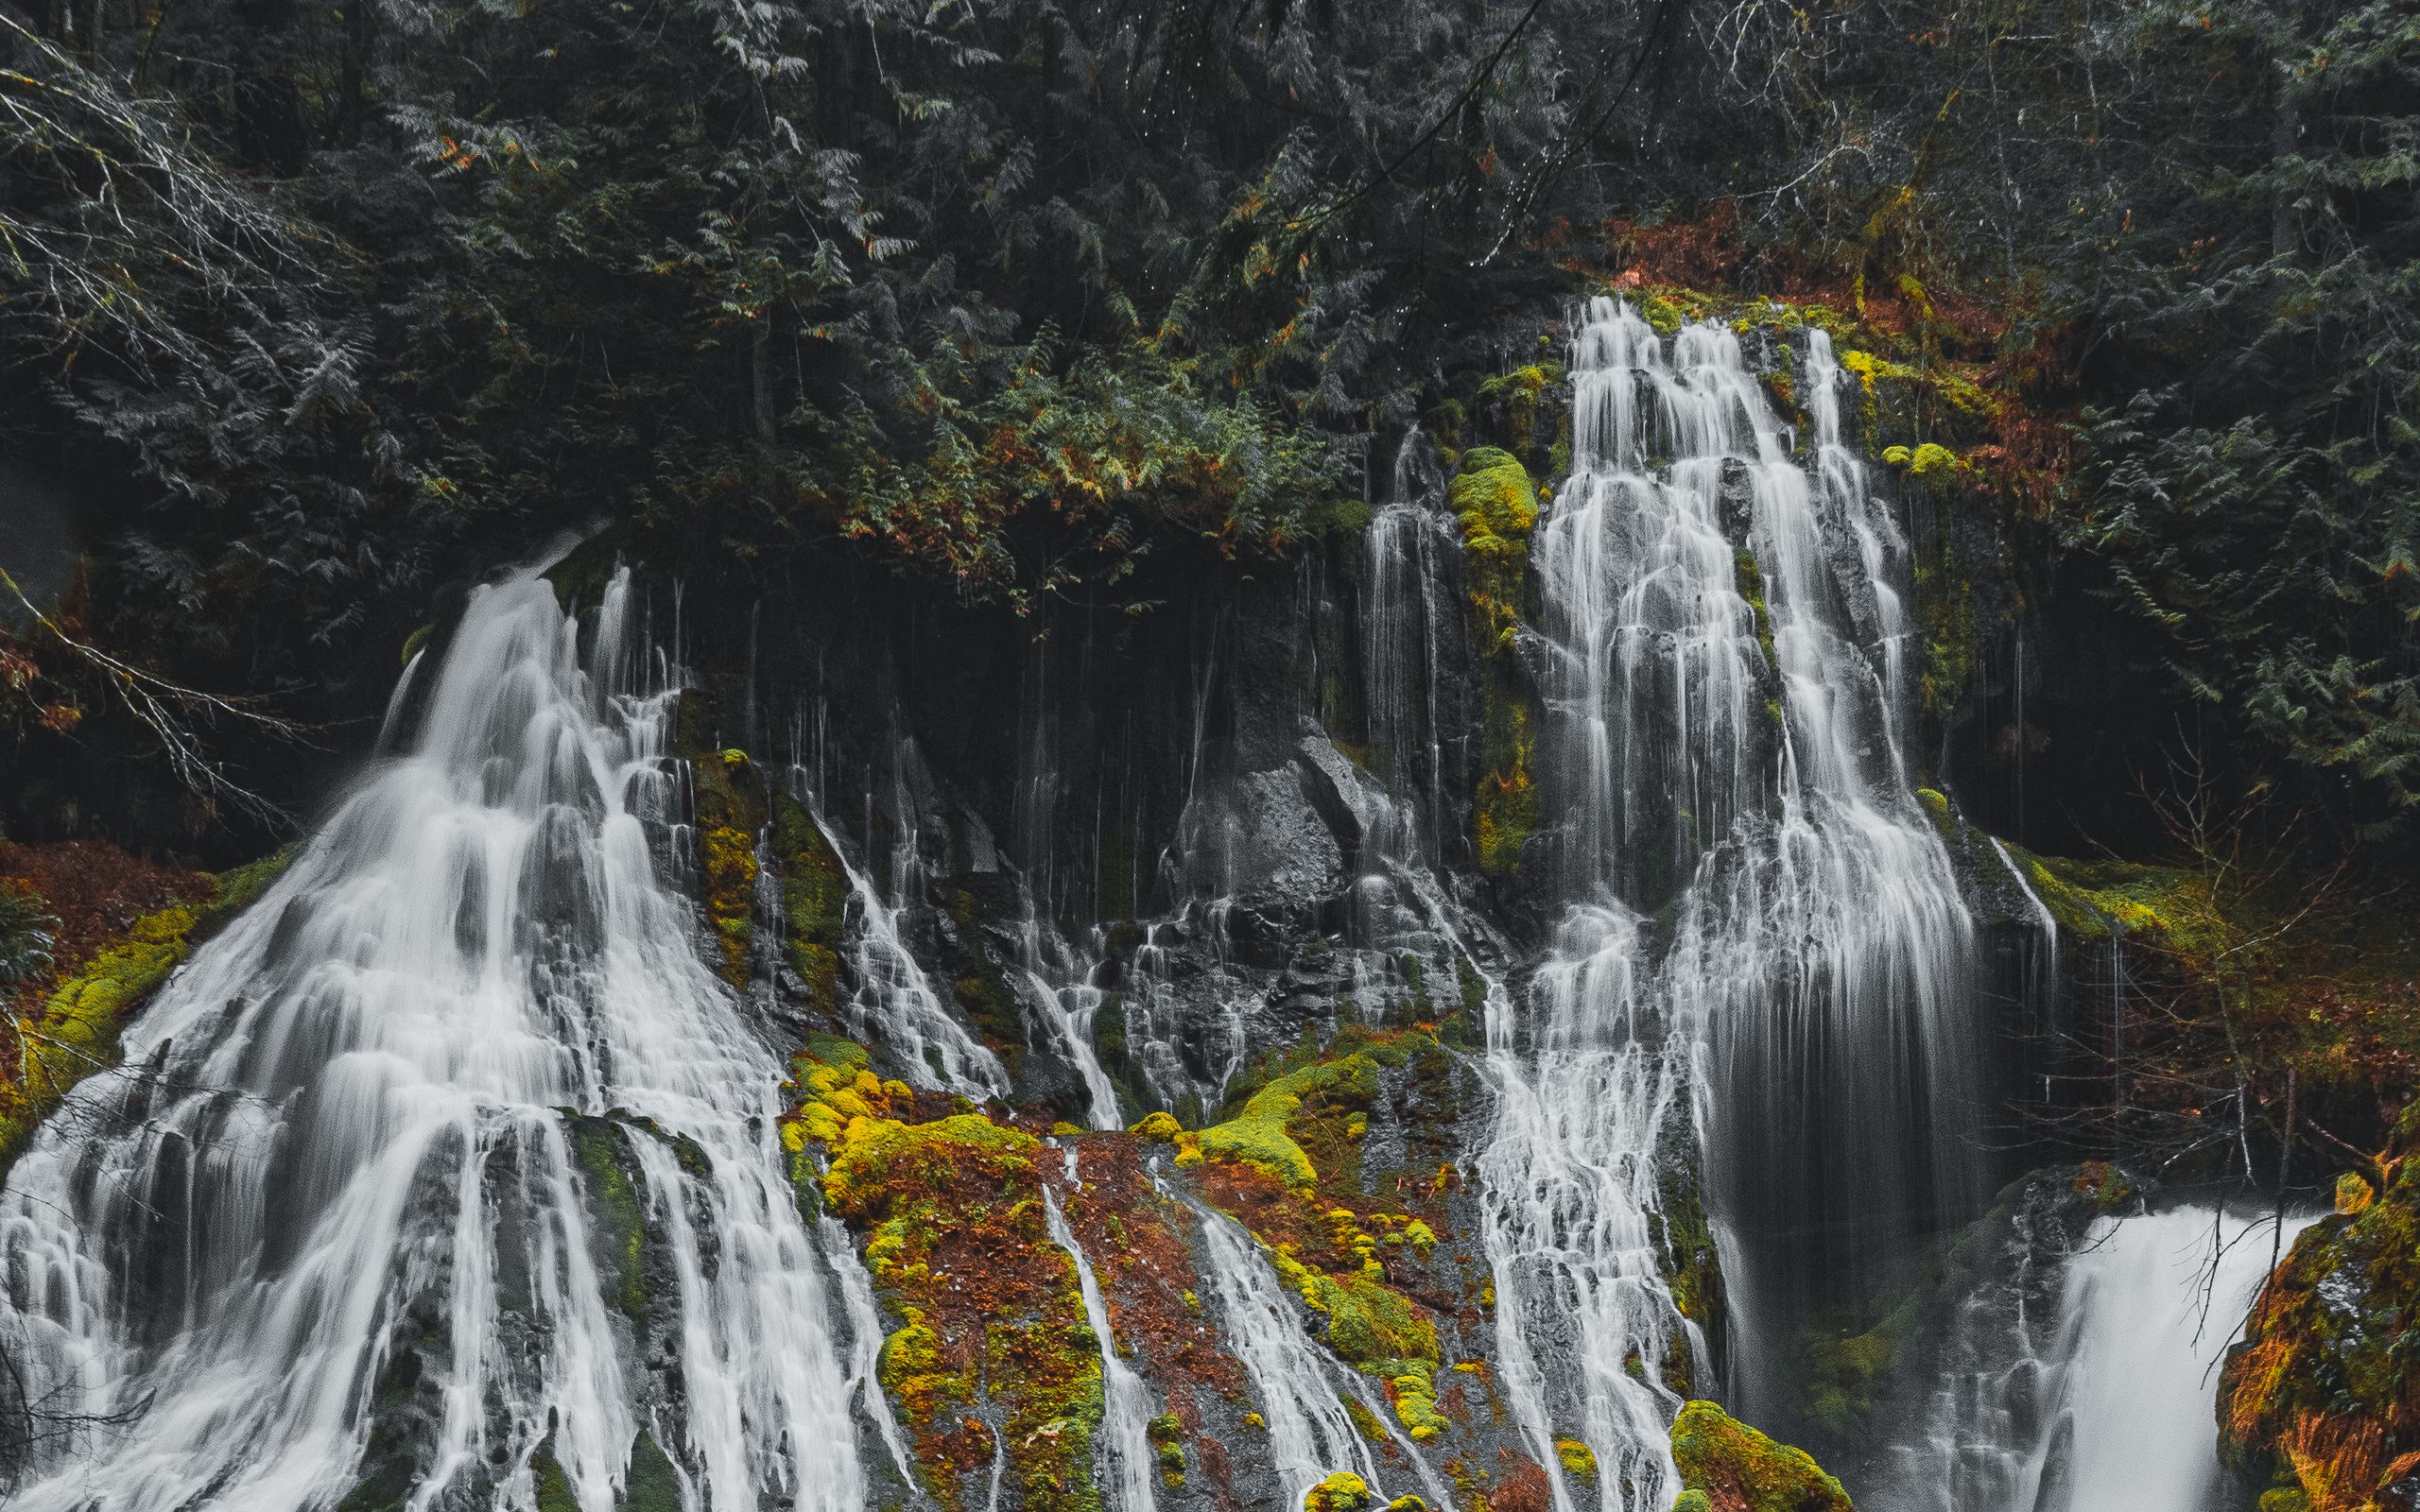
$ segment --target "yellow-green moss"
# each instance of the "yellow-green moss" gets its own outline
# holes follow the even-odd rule
[[[743,751],[716,748],[711,740],[711,709],[702,693],[684,694],[676,724],[676,750],[688,764],[695,818],[698,871],[707,920],[717,940],[719,973],[735,986],[744,986],[749,975],[755,892],[760,868],[756,852],[756,836],[767,825],[769,812],[764,781]]]
[[[1461,471],[1448,487],[1469,564],[1470,593],[1491,644],[1508,646],[1518,619],[1530,535],[1538,515],[1537,494],[1528,472],[1517,457],[1498,448],[1481,445],[1463,454]]]
[[[1499,429],[1514,454],[1525,463],[1534,463],[1536,419],[1542,397],[1564,376],[1559,364],[1527,365],[1505,374],[1488,378],[1479,385],[1477,395],[1481,404],[1493,407],[1501,420]]]
[[[1146,1141],[1174,1143],[1185,1132],[1180,1123],[1170,1113],[1158,1109],[1133,1125],[1130,1132]]]
[[[1778,1443],[1757,1430],[1732,1418],[1711,1400],[1690,1400],[1676,1418],[1669,1433],[1672,1453],[1685,1488],[1738,1512],[1851,1512],[1851,1502],[1839,1481],[1827,1473],[1804,1451]]]
[[[642,1432],[632,1447],[621,1512],[679,1512],[683,1505],[680,1478],[669,1457],[648,1434]]]
[[[1088,1472],[1103,1402],[1100,1345],[1086,1323],[1073,1263],[1048,1239],[1035,1166],[1041,1142],[1024,1131],[966,1111],[919,1124],[890,1115],[913,1111],[914,1096],[905,1086],[878,1082],[845,1052],[828,1046],[835,1058],[801,1057],[799,1088],[810,1094],[784,1131],[803,1183],[813,1176],[807,1146],[821,1143],[831,1160],[820,1182],[824,1204],[864,1239],[863,1259],[882,1302],[902,1319],[879,1357],[878,1380],[912,1430],[931,1494],[949,1512],[965,1506],[965,1485],[984,1472],[996,1438],[1024,1505],[1035,1512],[1097,1512],[1100,1499]]]
[[[1594,1483],[1599,1473],[1599,1463],[1593,1449],[1583,1441],[1562,1436],[1554,1441],[1557,1457],[1565,1472],[1584,1482]]]
[[[1511,876],[1519,867],[1526,842],[1540,821],[1540,799],[1532,772],[1535,740],[1530,712],[1525,700],[1505,703],[1496,712],[1507,728],[1499,746],[1499,762],[1480,776],[1475,792],[1474,840],[1479,870],[1490,877]]]
[[[1305,1494],[1305,1512],[1366,1512],[1374,1499],[1367,1483],[1357,1474],[1347,1471],[1338,1471],[1327,1475]]]
[[[1366,1106],[1375,1094],[1378,1064],[1367,1055],[1357,1053],[1335,1061],[1315,1062],[1279,1077],[1253,1094],[1235,1117],[1200,1132],[1200,1149],[1205,1156],[1242,1162],[1278,1177],[1291,1190],[1307,1193],[1317,1185],[1318,1174],[1308,1155],[1288,1132],[1290,1120],[1313,1095]]]
[[[605,1118],[575,1116],[568,1119],[573,1155],[582,1173],[589,1203],[614,1262],[612,1301],[630,1317],[641,1318],[649,1300],[643,1260],[647,1236],[644,1210],[624,1162],[626,1134],[620,1125]]]
[[[2328,1216],[2304,1229],[2256,1297],[2241,1342],[2228,1351],[2219,1384],[2221,1459],[2240,1469],[2273,1469],[2281,1503],[2299,1496],[2311,1512],[2367,1512],[2396,1503],[2391,1486],[2405,1477],[2420,1447],[2420,1102],[2403,1112],[2377,1174],[2386,1183],[2355,1211]]]
[[[1163,1485],[1172,1489],[1180,1488],[1185,1484],[1185,1462],[1183,1442],[1184,1436],[1182,1419],[1171,1412],[1155,1418],[1147,1424],[1147,1437],[1153,1448],[1154,1458]]]
[[[771,804],[772,827],[769,849],[780,874],[786,922],[785,954],[806,986],[809,1002],[828,1013],[838,1006],[838,973],[848,885],[840,861],[805,810],[786,794],[776,794]]]
[[[1758,644],[1768,664],[1778,666],[1771,617],[1760,566],[1752,552],[1742,549],[1735,552],[1735,573],[1737,591],[1751,610]]]

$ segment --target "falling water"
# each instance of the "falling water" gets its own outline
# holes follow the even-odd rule
[[[2161,1213],[2095,1220],[2066,1264],[2050,1318],[2027,1318],[2022,1309],[2000,1307],[1997,1348],[1983,1350],[1980,1369],[1947,1376],[1916,1441],[1896,1451],[1896,1472],[1875,1503],[1890,1512],[2215,1512],[2237,1503],[2222,1492],[2215,1408],[2218,1369],[2265,1276],[2275,1233],[2271,1217],[2238,1217],[2190,1206]],[[2310,1219],[2288,1217],[2281,1237],[2288,1244]],[[1986,1294],[1969,1305],[1992,1314],[1996,1298]]]
[[[1629,308],[1600,298],[1588,306],[1573,345],[1574,472],[1542,518],[1532,544],[1544,602],[1545,785],[1564,915],[1548,959],[1523,994],[1495,993],[1488,1034],[1499,1124],[1480,1163],[1509,1396],[1563,1508],[1580,1492],[1555,1473],[1551,1439],[1576,1433],[1609,1468],[1598,1493],[1605,1507],[1662,1507],[1675,1488],[1660,1426],[1678,1403],[1662,1372],[1688,1333],[1660,1279],[1655,1169],[1664,1140],[1699,1137],[1724,1230],[1739,1353],[1732,1394],[1753,1403],[1760,1383],[1760,1347],[1742,1320],[1800,1311],[1816,1294],[1871,1282],[1922,1231],[1966,1215],[1979,1203],[1967,1021],[1974,940],[1946,851],[1910,794],[1898,744],[1907,695],[1904,541],[1839,439],[1833,357],[1812,332],[1800,377],[1816,422],[1810,467],[1802,463],[1727,327],[1687,324],[1668,347]],[[1709,1388],[1704,1349],[1691,1349],[1700,1393]]]
[[[376,1400],[402,1391],[417,1404],[410,1505],[529,1505],[542,1444],[587,1512],[613,1507],[642,1429],[657,1438],[700,1507],[854,1509],[862,1498],[846,1381],[829,1318],[823,1258],[798,1212],[775,1138],[780,1065],[696,954],[692,908],[659,884],[646,823],[671,809],[665,733],[674,694],[637,678],[628,576],[616,576],[597,619],[598,673],[585,673],[549,584],[526,574],[475,592],[436,681],[415,748],[371,770],[267,898],[182,969],[126,1034],[127,1064],[159,1068],[140,1085],[96,1077],[37,1139],[0,1194],[9,1339],[31,1389],[100,1420],[11,1503],[23,1508],[323,1508],[362,1474]],[[600,1279],[596,1181],[574,1158],[562,1108],[616,1118],[651,1251],[669,1254],[664,1331],[648,1349]]]
[[[1243,1363],[1269,1434],[1269,1462],[1285,1488],[1288,1506],[1299,1507],[1305,1493],[1331,1471],[1346,1469],[1359,1474],[1374,1490],[1382,1485],[1374,1457],[1340,1402],[1333,1377],[1339,1366],[1305,1334],[1298,1306],[1284,1293],[1272,1269],[1259,1257],[1253,1238],[1226,1217],[1197,1207],[1204,1234],[1203,1253],[1225,1324],[1228,1345]]]
[[[1155,1503],[1152,1483],[1155,1460],[1149,1435],[1152,1400],[1149,1387],[1119,1355],[1102,1293],[1090,1261],[1063,1216],[1054,1191],[1046,1183],[1043,1193],[1050,1238],[1074,1261],[1086,1318],[1098,1343],[1105,1389],[1100,1438],[1108,1460],[1107,1473],[1098,1476],[1113,1491],[1109,1500],[1115,1512],[1152,1512]],[[1077,1151],[1071,1144],[1066,1150],[1066,1180],[1077,1186]]]
[[[1432,867],[1442,828],[1443,761],[1438,691],[1445,639],[1462,612],[1450,593],[1445,567],[1458,549],[1427,438],[1415,427],[1407,432],[1394,463],[1390,501],[1374,515],[1366,534],[1366,586],[1362,610],[1362,652],[1370,742],[1384,762],[1389,786],[1417,816],[1416,842]]]
[[[904,938],[900,908],[886,900],[866,869],[852,860],[848,849],[822,816],[804,765],[794,763],[787,772],[791,795],[809,816],[842,868],[849,893],[844,948],[850,988],[843,1011],[852,1034],[885,1050],[908,1080],[977,1097],[994,1097],[1006,1093],[1010,1079],[995,1055],[976,1040],[947,1007]],[[903,839],[893,858],[894,892],[904,898],[911,893],[918,862],[912,833],[903,822]]]

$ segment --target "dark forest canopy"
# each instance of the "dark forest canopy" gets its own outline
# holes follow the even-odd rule
[[[148,670],[317,719],[371,709],[436,585],[600,520],[749,572],[867,540],[979,601],[1141,602],[1151,552],[1276,553],[1356,519],[1373,443],[1424,414],[1453,371],[1533,360],[1538,327],[1620,257],[1616,227],[1709,227],[1708,277],[1749,292],[1819,284],[1917,310],[1918,340],[1987,345],[2005,385],[2077,438],[2048,518],[2143,663],[2239,741],[2246,780],[2284,774],[2356,827],[2394,826],[2420,801],[2420,598],[2412,562],[2420,454],[2420,9],[2411,4],[1618,0],[1061,4],[1041,0],[295,5],[288,0],[14,0],[0,9],[0,317],[7,446],[78,491],[95,560],[88,631]],[[108,696],[49,667],[11,674],[20,740]]]

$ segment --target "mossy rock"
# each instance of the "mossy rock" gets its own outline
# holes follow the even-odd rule
[[[1290,1123],[1313,1097],[1366,1110],[1376,1094],[1379,1066],[1369,1054],[1356,1053],[1334,1061],[1316,1062],[1279,1077],[1251,1095],[1238,1115],[1200,1132],[1200,1148],[1206,1157],[1239,1161],[1279,1178],[1289,1190],[1307,1194],[1318,1185],[1319,1174],[1309,1155],[1291,1134]]]
[[[688,764],[695,825],[696,863],[707,920],[717,938],[718,973],[735,986],[745,987],[750,971],[756,885],[761,868],[757,854],[757,835],[767,828],[769,809],[764,778],[744,752],[714,746],[712,704],[703,693],[693,690],[683,695],[676,721],[675,752]]]
[[[1524,596],[1530,540],[1540,511],[1536,489],[1519,457],[1498,448],[1480,445],[1461,455],[1461,469],[1449,484],[1449,496],[1458,519],[1468,569],[1469,593],[1479,618],[1483,648],[1509,648]]]
[[[1337,1471],[1326,1476],[1305,1493],[1305,1512],[1367,1512],[1374,1498],[1367,1483],[1358,1475],[1349,1471]]]
[[[2420,1465],[2420,1103],[2399,1119],[2392,1177],[2354,1211],[2328,1216],[2304,1230],[2255,1302],[2243,1342],[2229,1349],[2221,1374],[2219,1402],[2221,1457],[2240,1469],[2273,1466],[2282,1489],[2299,1494],[2309,1512],[2364,1512],[2402,1504],[2399,1491],[2389,1489]]]
[[[1852,1503],[1842,1486],[1802,1450],[1778,1443],[1761,1432],[1731,1418],[1715,1402],[1700,1400],[1686,1403],[1669,1431],[1672,1452],[1685,1490],[1703,1493],[1710,1512],[1852,1512]]]
[[[682,1512],[680,1478],[669,1457],[650,1435],[643,1432],[636,1439],[631,1450],[622,1512]]]
[[[610,1301],[633,1321],[644,1317],[650,1298],[645,1263],[648,1235],[644,1208],[632,1177],[624,1127],[610,1119],[575,1115],[568,1118],[570,1150],[580,1170],[597,1237],[612,1258]]]

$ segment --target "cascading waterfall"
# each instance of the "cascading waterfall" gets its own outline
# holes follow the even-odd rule
[[[1100,1477],[1114,1492],[1109,1501],[1115,1512],[1153,1512],[1155,1461],[1149,1435],[1152,1399],[1149,1387],[1118,1354],[1102,1291],[1089,1259],[1063,1214],[1055,1191],[1046,1183],[1044,1190],[1046,1217],[1052,1241],[1067,1253],[1076,1268],[1086,1318],[1098,1343],[1103,1375],[1101,1438],[1109,1464],[1109,1472]],[[1078,1151],[1072,1144],[1065,1147],[1063,1175],[1070,1188],[1080,1187]]]
[[[1735,1397],[1754,1400],[1760,1368],[1746,1319],[1795,1310],[1821,1289],[1870,1279],[1914,1233],[1967,1214],[1979,1199],[1967,1019],[1974,941],[1946,850],[1909,793],[1897,743],[1906,694],[1905,541],[1838,439],[1837,366],[1821,333],[1810,333],[1801,377],[1817,426],[1804,465],[1726,327],[1685,325],[1669,348],[1628,307],[1601,298],[1589,304],[1573,345],[1574,472],[1542,516],[1532,548],[1542,590],[1547,738],[1540,754],[1564,913],[1549,958],[1522,995],[1492,994],[1488,1055],[1501,1111],[1480,1167],[1509,1396],[1562,1507],[1580,1492],[1555,1471],[1552,1438],[1577,1433],[1607,1468],[1597,1492],[1604,1507],[1660,1508],[1676,1489],[1662,1429],[1678,1401],[1661,1375],[1685,1330],[1661,1277],[1654,1167],[1662,1141],[1694,1132],[1706,1155],[1734,1297]]]
[[[2007,1299],[1984,1295],[1969,1300],[1968,1314],[1986,1329],[1945,1375],[1912,1439],[1893,1452],[1891,1479],[1872,1501],[1891,1512],[2213,1512],[2235,1503],[2223,1495],[2215,1415],[2218,1367],[2268,1271],[2273,1247],[2289,1246],[2309,1217],[2242,1217],[2187,1205],[2166,1212],[2095,1220],[2066,1262],[2051,1318],[2030,1317],[2022,1304],[2027,1278],[2014,1278]]]
[[[849,893],[845,936],[850,985],[844,1014],[854,1033],[887,1049],[908,1080],[979,1098],[1005,1094],[1010,1081],[998,1058],[951,1013],[903,936],[899,908],[887,901],[865,868],[858,865],[822,815],[805,765],[794,762],[787,773],[790,795],[809,816],[842,868]],[[904,837],[893,857],[894,891],[903,898],[911,896],[918,862],[912,833],[903,825]]]
[[[437,678],[414,749],[372,770],[265,899],[183,968],[126,1034],[126,1061],[145,1074],[89,1081],[12,1170],[0,1204],[9,1332],[32,1393],[111,1423],[68,1445],[11,1503],[22,1508],[325,1508],[368,1469],[373,1402],[402,1394],[417,1405],[410,1506],[530,1505],[542,1447],[586,1512],[614,1506],[642,1432],[662,1445],[691,1505],[720,1511],[773,1504],[851,1512],[862,1499],[849,1397],[819,1243],[800,1217],[774,1131],[782,1068],[698,956],[691,908],[660,884],[646,823],[673,806],[665,736],[674,694],[636,658],[628,576],[614,578],[597,618],[593,674],[547,582],[526,574],[475,592]],[[653,1249],[669,1253],[669,1315],[653,1341],[608,1297],[592,1185],[573,1149],[564,1109],[614,1118]]]
[[[1443,758],[1437,691],[1445,633],[1461,610],[1450,595],[1443,565],[1458,548],[1449,514],[1443,508],[1431,445],[1415,425],[1407,432],[1392,470],[1391,499],[1373,518],[1366,533],[1366,588],[1362,609],[1362,662],[1372,746],[1385,760],[1389,787],[1418,815],[1417,842],[1426,864],[1436,865],[1435,848],[1443,832],[1442,804]]]
[[[1270,1463],[1287,1493],[1289,1507],[1300,1507],[1305,1493],[1332,1470],[1353,1469],[1375,1491],[1383,1485],[1374,1457],[1340,1400],[1333,1374],[1340,1367],[1305,1333],[1298,1305],[1282,1288],[1272,1269],[1258,1256],[1254,1240],[1230,1218],[1196,1206],[1203,1235],[1202,1252],[1232,1349],[1242,1362],[1268,1430]]]

